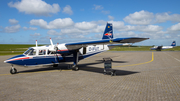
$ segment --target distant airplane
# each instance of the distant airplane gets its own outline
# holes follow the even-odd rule
[[[169,49],[175,47],[176,46],[176,42],[174,40],[171,45],[172,46],[155,46],[152,48],[149,49],[159,51],[166,49]]]
[[[139,38],[135,37],[127,38],[117,38],[113,39],[113,27],[111,23],[107,23],[105,30],[103,34],[102,40],[92,41],[80,42],[72,43],[68,43],[58,44],[54,45],[50,37],[50,41],[51,45],[47,46],[39,46],[38,48],[37,41],[36,39],[36,47],[31,47],[21,55],[18,55],[4,61],[6,63],[12,64],[12,68],[10,69],[10,73],[13,74],[17,73],[17,71],[13,66],[14,65],[28,66],[45,65],[49,65],[58,66],[59,63],[64,62],[73,62],[73,64],[71,68],[76,71],[80,69],[78,67],[77,65],[79,61],[86,58],[94,55],[108,50],[112,48],[114,46],[110,46],[111,44],[124,43],[132,43],[139,42],[150,38]]]

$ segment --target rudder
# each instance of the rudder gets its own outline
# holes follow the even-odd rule
[[[176,42],[174,40],[171,45],[172,46],[176,46]]]
[[[102,40],[103,39],[112,39],[113,37],[113,33],[112,24],[111,23],[107,23],[105,30],[103,34]]]

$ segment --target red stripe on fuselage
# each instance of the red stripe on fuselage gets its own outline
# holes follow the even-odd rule
[[[57,50],[60,51],[70,51],[67,49],[63,49],[65,50]]]
[[[8,60],[9,61],[20,60],[25,59],[29,59],[31,57],[19,57],[21,58],[17,58]]]

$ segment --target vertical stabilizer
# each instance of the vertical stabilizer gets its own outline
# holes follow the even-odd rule
[[[111,23],[107,23],[105,30],[103,34],[102,40],[103,39],[113,39],[113,28],[111,27],[113,27]]]
[[[171,45],[172,46],[176,46],[176,42],[174,40]]]

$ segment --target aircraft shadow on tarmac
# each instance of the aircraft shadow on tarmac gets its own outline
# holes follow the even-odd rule
[[[104,68],[93,67],[91,66],[86,66],[86,67],[82,65],[82,66],[83,67],[79,66],[79,69],[85,71],[89,72],[93,72],[97,73],[104,74]],[[138,73],[140,72],[128,71],[122,70],[112,69],[116,71],[115,74],[116,72],[116,76],[120,76],[129,75],[137,73]],[[107,74],[110,75],[110,73]]]
[[[65,64],[59,64],[59,65],[58,67],[46,66],[41,68],[37,67],[37,69],[26,70],[17,72],[17,74],[20,73],[30,73],[41,72],[46,71],[61,70],[72,70],[69,68],[69,64],[63,63]],[[103,60],[96,60],[95,62],[80,64],[78,64],[79,70],[81,70],[89,72],[93,72],[103,74],[104,72],[104,68],[100,68],[92,66],[91,65],[99,64],[103,64],[104,63]],[[140,73],[138,72],[130,71],[120,70],[114,69],[112,70],[116,70],[116,76],[131,75],[131,74]],[[127,63],[127,61],[112,61],[112,63]]]

